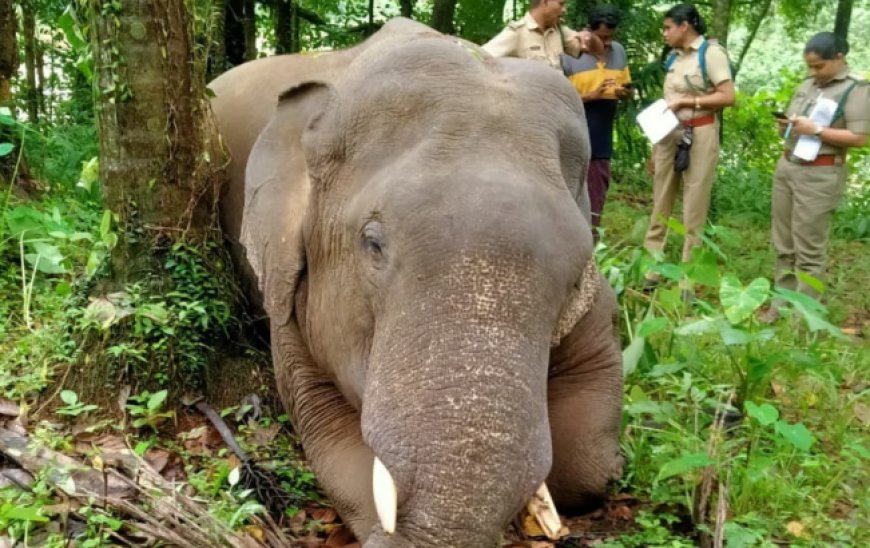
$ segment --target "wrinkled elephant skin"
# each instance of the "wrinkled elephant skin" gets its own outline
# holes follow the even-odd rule
[[[215,115],[231,157],[229,185],[222,200],[222,220],[268,319],[278,388],[320,483],[365,546],[496,546],[505,526],[545,480],[562,512],[594,503],[621,469],[618,441],[622,386],[621,357],[614,330],[615,298],[590,261],[593,249],[584,182],[589,150],[582,103],[564,77],[544,65],[513,59],[492,59],[475,46],[398,18],[358,47],[338,53],[267,58],[237,67],[213,82]],[[378,476],[394,480],[397,510],[393,532],[388,501],[375,510],[371,476],[375,457],[384,465]]]

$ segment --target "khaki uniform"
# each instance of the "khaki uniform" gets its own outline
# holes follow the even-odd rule
[[[575,57],[581,52],[575,41],[569,41],[575,32],[567,27],[542,29],[528,12],[522,19],[511,23],[499,34],[481,47],[493,57],[516,57],[526,59],[546,61],[553,68],[561,70],[560,55],[566,53]]]
[[[693,128],[693,144],[690,150],[689,168],[680,174],[674,171],[674,159],[684,128],[679,127],[657,144],[654,149],[654,205],[644,244],[649,251],[656,252],[663,250],[667,235],[666,221],[670,215],[681,183],[683,188],[683,222],[686,232],[682,256],[683,262],[690,259],[692,249],[700,244],[700,234],[706,221],[719,153],[719,121],[717,117],[715,122]],[[705,96],[714,92],[716,86],[732,79],[729,61],[723,47],[713,43],[708,44],[705,57],[707,77],[706,86],[701,70],[698,54],[704,38],[699,36],[691,45],[688,52],[677,50],[677,56],[666,75],[664,85],[664,99],[668,101]],[[685,122],[711,116],[719,116],[717,111],[702,109],[685,108],[677,112],[677,117]]]
[[[776,252],[776,286],[799,291],[815,297],[819,294],[810,286],[796,277],[795,272],[805,273],[823,281],[826,263],[826,254],[831,218],[842,197],[846,181],[845,148],[823,143],[818,155],[829,156],[833,165],[806,165],[784,155],[778,162],[773,180],[772,201],[772,239]],[[812,78],[806,79],[797,89],[788,106],[786,115],[805,116],[810,113],[821,92],[821,96],[839,103],[849,87],[855,84],[842,107],[842,115],[831,123],[831,128],[844,128],[859,134],[870,134],[870,85],[865,81],[849,76],[847,69],[822,86],[818,86]],[[785,151],[791,151],[798,137],[792,136],[785,142]]]

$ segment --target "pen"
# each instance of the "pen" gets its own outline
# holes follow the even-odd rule
[[[785,131],[784,135],[784,139],[787,140],[793,127],[793,122],[789,122]]]

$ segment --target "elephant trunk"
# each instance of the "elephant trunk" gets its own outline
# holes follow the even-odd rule
[[[494,299],[486,292],[440,292],[426,292],[449,297],[436,299],[422,297],[405,301],[404,310],[384,315],[391,319],[378,326],[371,354],[362,413],[363,437],[395,481],[398,509],[394,533],[376,530],[365,546],[495,546],[507,522],[527,503],[550,471],[552,456],[546,399],[546,387],[549,344],[556,312],[533,312],[531,295]],[[552,321],[541,321],[540,314],[552,317]]]

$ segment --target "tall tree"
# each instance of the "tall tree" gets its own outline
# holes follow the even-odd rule
[[[454,17],[457,0],[434,0],[431,23],[432,27],[440,32],[447,34],[454,34]]]
[[[24,44],[26,85],[25,101],[29,121],[33,124],[37,124],[39,117],[39,99],[37,93],[37,79],[36,75],[37,69],[36,65],[37,47],[35,32],[36,28],[35,5],[34,0],[24,0],[22,4],[22,30]]]
[[[412,18],[413,16],[413,12],[414,0],[400,0],[399,5],[400,3],[400,12],[403,17]]]
[[[256,18],[256,0],[244,0],[244,17],[243,22],[245,42],[245,60],[252,60],[257,58],[256,35],[257,35]]]
[[[275,0],[273,11],[275,24],[276,46],[276,53],[280,54],[287,53],[294,53],[298,51],[298,47],[295,43],[295,39],[294,24],[296,23],[294,15],[295,10],[295,6],[292,0]]]
[[[225,57],[228,67],[236,66],[242,64],[246,59],[246,40],[244,20],[245,16],[245,0],[224,0],[225,4],[224,19],[224,31]]]
[[[835,21],[835,27],[834,32],[839,36],[841,36],[844,40],[848,38],[848,34],[853,6],[853,0],[839,0],[838,3]]]
[[[710,36],[715,38],[723,45],[727,45],[727,41],[731,22],[732,0],[713,0],[713,13]]]
[[[19,62],[17,40],[17,19],[12,0],[0,0],[0,106],[5,106],[11,102],[11,81],[17,71]]]
[[[184,0],[91,0],[93,20],[91,24],[96,73],[97,121],[100,143],[100,181],[106,207],[117,214],[119,222],[119,242],[111,257],[112,283],[119,286],[133,280],[141,280],[162,269],[155,263],[154,249],[183,237],[196,238],[203,236],[213,225],[211,170],[204,153],[211,133],[205,126],[204,79],[199,72],[201,65],[194,57],[191,21]]]

